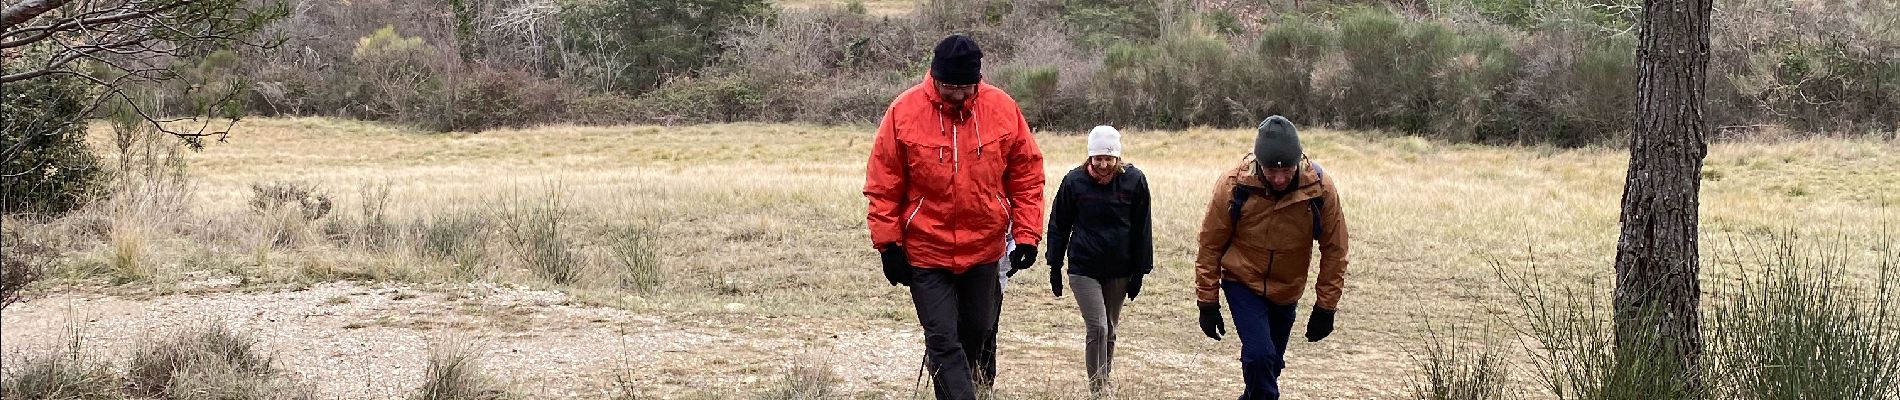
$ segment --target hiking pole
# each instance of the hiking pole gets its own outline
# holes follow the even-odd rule
[[[922,377],[928,361],[928,355],[926,354],[921,357],[917,375],[910,398],[914,399],[918,398],[919,393],[921,386]]]

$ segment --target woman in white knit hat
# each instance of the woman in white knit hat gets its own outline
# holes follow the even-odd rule
[[[1088,160],[1068,172],[1062,180],[1054,201],[1048,228],[1046,261],[1051,266],[1050,279],[1052,293],[1059,297],[1063,289],[1064,261],[1068,261],[1066,274],[1087,328],[1086,362],[1092,393],[1103,394],[1109,383],[1120,312],[1124,298],[1132,300],[1140,293],[1143,276],[1151,272],[1154,264],[1151,207],[1148,183],[1140,170],[1124,161],[1119,131],[1109,126],[1097,126],[1088,135]]]

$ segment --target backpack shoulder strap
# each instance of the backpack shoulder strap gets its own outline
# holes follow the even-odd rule
[[[1247,187],[1236,183],[1233,187],[1229,210],[1230,224],[1230,234],[1225,247],[1231,247],[1233,241],[1233,237],[1237,235],[1236,231],[1239,229],[1239,221],[1244,205],[1251,196],[1253,191]]]
[[[1317,240],[1323,236],[1325,231],[1322,217],[1322,213],[1325,208],[1325,196],[1321,195],[1312,198],[1308,201],[1312,216],[1313,225],[1313,237]],[[1324,171],[1318,163],[1309,160],[1308,163],[1313,169],[1318,179],[1322,182],[1324,181]]]

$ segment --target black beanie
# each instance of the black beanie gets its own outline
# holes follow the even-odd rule
[[[961,34],[953,34],[940,41],[936,46],[931,64],[931,75],[936,81],[953,85],[963,85],[979,83],[981,76],[980,72],[983,53],[975,41]]]
[[[1288,120],[1281,116],[1276,115],[1268,118],[1259,125],[1254,147],[1255,158],[1261,167],[1288,167],[1297,165],[1303,154],[1303,150],[1298,138],[1295,126]]]

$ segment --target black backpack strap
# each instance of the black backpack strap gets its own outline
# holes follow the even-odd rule
[[[1323,237],[1325,231],[1322,216],[1323,211],[1325,208],[1325,198],[1323,194],[1309,200],[1309,207],[1311,211],[1313,223],[1313,237],[1317,240]],[[1324,171],[1318,163],[1309,160],[1308,163],[1314,170],[1318,179],[1323,183],[1324,177]]]
[[[1230,234],[1225,247],[1230,247],[1239,228],[1238,223],[1244,205],[1253,192],[1250,188],[1236,183],[1233,188],[1229,211],[1230,221]]]

